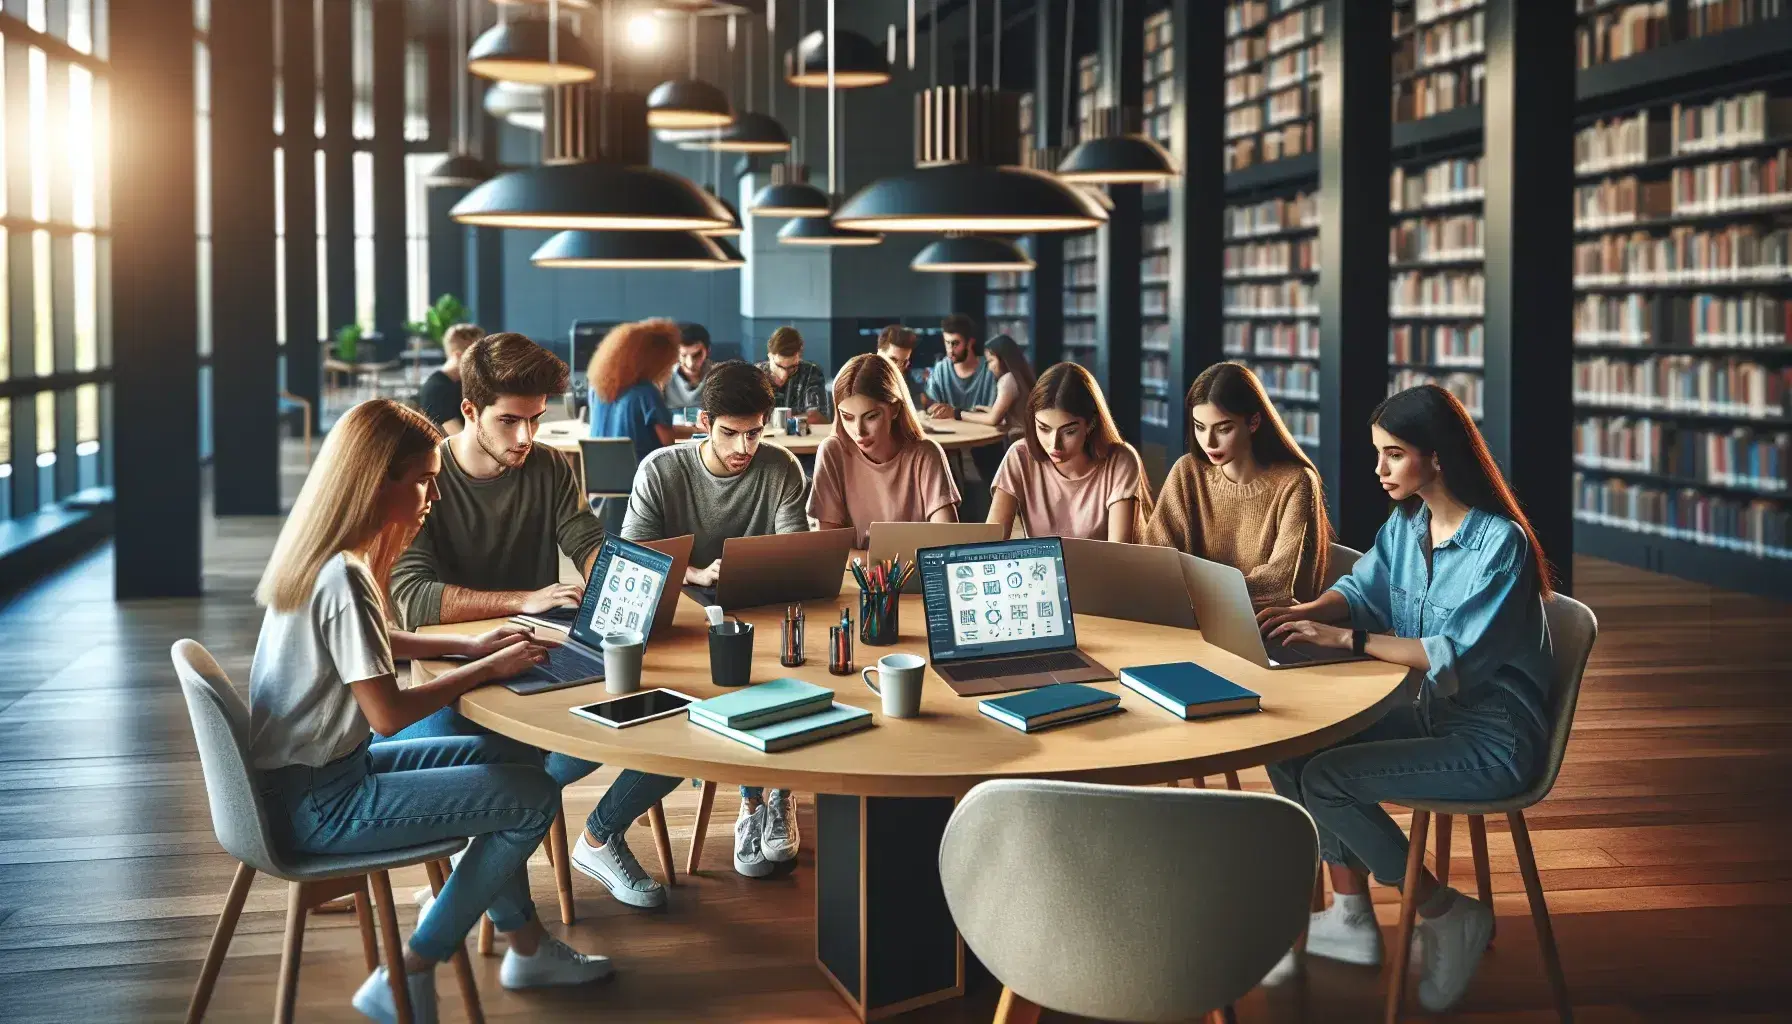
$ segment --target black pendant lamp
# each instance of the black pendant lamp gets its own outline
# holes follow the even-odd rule
[[[923,272],[954,273],[1026,273],[1035,269],[1035,261],[1013,243],[997,238],[973,235],[952,234],[928,245],[911,262],[911,269]]]
[[[554,234],[535,251],[530,260],[537,266],[558,269],[617,269],[716,270],[731,266],[726,253],[714,240],[691,231],[564,230]]]
[[[663,82],[652,90],[647,100],[649,126],[658,129],[715,129],[724,127],[734,122],[734,114],[728,98],[720,89],[698,77],[697,22],[695,13],[687,14],[687,48],[690,77]]]
[[[578,36],[558,21],[556,5],[550,4],[548,18],[525,17],[499,23],[480,35],[466,55],[469,72],[488,79],[538,85],[563,85],[592,81],[597,75],[596,66]]]
[[[837,30],[832,33],[834,48],[834,86],[841,89],[865,88],[886,84],[892,79],[891,69],[883,49],[862,35],[847,30]],[[828,66],[828,33],[815,32],[805,35],[795,49],[786,53],[785,79],[788,84],[803,88],[825,88],[829,85]]]
[[[469,14],[468,0],[459,0],[454,15],[454,48],[457,64],[454,70],[455,140],[451,153],[431,170],[424,180],[427,187],[446,187],[469,188],[477,186],[492,176],[494,169],[482,158],[469,149],[467,69],[465,65],[467,49],[466,37]]]
[[[1085,185],[1157,183],[1174,178],[1179,174],[1174,158],[1164,147],[1142,133],[1141,114],[1136,108],[1118,107],[1119,39],[1122,29],[1119,3],[1107,4],[1107,16],[1103,36],[1103,77],[1107,104],[1095,111],[1092,134],[1074,148],[1057,168],[1057,176],[1063,180]]]
[[[717,196],[718,200],[725,209],[732,222],[724,227],[702,230],[698,233],[711,238],[736,237],[743,232],[743,226],[736,207],[728,199]],[[705,189],[714,195],[714,189]]]
[[[883,236],[877,233],[852,230],[838,226],[830,216],[822,215],[795,218],[788,221],[778,232],[778,239],[781,244],[803,246],[871,246],[881,244]]]
[[[771,172],[771,182],[759,190],[754,196],[749,208],[750,215],[765,217],[800,217],[827,216],[830,212],[829,200],[826,194],[808,182],[808,170],[804,165],[793,163],[773,165]]]

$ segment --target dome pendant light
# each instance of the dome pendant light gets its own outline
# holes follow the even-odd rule
[[[1013,243],[990,237],[953,233],[925,247],[911,262],[911,269],[923,272],[952,273],[1026,273],[1035,269],[1035,261]]]
[[[698,78],[697,29],[696,14],[687,14],[687,47],[690,73],[688,78],[668,80],[655,87],[649,95],[647,120],[650,127],[658,129],[717,129],[733,123],[734,114],[727,97],[715,86]]]
[[[597,75],[596,67],[579,38],[558,21],[558,0],[549,0],[547,18],[521,18],[511,21],[502,13],[500,22],[481,34],[467,53],[467,68],[474,74],[493,80],[538,85],[561,85],[592,81]]]
[[[1096,111],[1092,136],[1080,142],[1056,169],[1061,180],[1084,185],[1157,183],[1172,179],[1179,174],[1174,158],[1164,147],[1142,133],[1138,109],[1116,107],[1118,67],[1117,41],[1122,30],[1118,4],[1113,4],[1104,43],[1103,77],[1108,105]]]
[[[782,244],[805,246],[870,246],[879,244],[884,240],[881,234],[839,227],[829,215],[795,219],[784,225],[777,234]],[[842,175],[837,133],[841,113],[837,105],[842,100],[835,87],[831,86],[827,90],[829,127],[828,136],[829,183],[836,193],[828,196],[830,210],[839,206],[838,188]],[[829,50],[827,57],[829,71],[833,70],[834,53],[830,42],[835,38],[835,0],[829,0],[827,9]]]
[[[691,231],[600,231],[566,230],[553,235],[536,250],[530,259],[536,266],[555,269],[616,269],[717,270],[740,265],[729,261],[727,253],[713,240]]]
[[[466,34],[469,15],[468,0],[459,0],[454,15],[454,52],[456,56],[454,104],[456,121],[454,145],[449,155],[432,169],[425,179],[426,187],[474,187],[492,177],[492,168],[484,159],[469,149],[468,98],[466,58],[467,51]]]
[[[752,154],[788,152],[791,148],[791,137],[775,116],[775,61],[770,58],[775,51],[776,0],[768,0],[766,11],[767,35],[767,113],[763,114],[750,111],[738,113],[734,123],[699,145],[725,152]],[[753,59],[753,46],[750,37],[745,48],[745,92],[747,105],[752,105]]]
[[[1084,191],[1042,171],[1019,166],[1019,94],[975,86],[974,70],[971,86],[932,87],[917,97],[917,168],[876,181],[849,198],[833,217],[839,226],[864,230],[909,233],[959,232],[1009,234],[1084,231],[1107,221],[1107,212]],[[976,53],[975,4],[972,0],[972,54]]]
[[[833,79],[835,88],[846,89],[873,87],[888,83],[892,77],[890,66],[882,49],[865,37],[850,31],[830,31],[825,38],[821,32],[810,33],[803,38],[795,49],[786,53],[786,83],[801,88],[826,88],[829,82],[828,51],[830,43],[834,49]]]
[[[806,148],[806,97],[799,95],[798,134],[795,147],[788,153],[786,163],[771,167],[771,182],[758,191],[749,205],[749,213],[754,216],[769,217],[804,217],[827,216],[833,211],[829,196],[808,182],[808,168],[800,159]],[[806,6],[799,1],[799,29],[806,27]],[[775,8],[776,0],[770,0],[768,7],[768,32],[771,13]]]

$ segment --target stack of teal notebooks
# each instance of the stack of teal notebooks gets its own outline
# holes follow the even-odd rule
[[[687,712],[690,722],[763,752],[781,751],[860,729],[873,724],[869,710],[836,703],[833,690],[792,678],[781,678],[691,704]]]

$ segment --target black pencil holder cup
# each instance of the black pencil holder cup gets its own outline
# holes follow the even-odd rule
[[[752,624],[733,620],[729,620],[709,628],[709,642],[712,683],[719,687],[732,687],[745,685],[750,681],[754,632]]]
[[[899,630],[900,592],[861,590],[859,604],[860,628],[860,642],[869,646],[888,646],[898,643]]]

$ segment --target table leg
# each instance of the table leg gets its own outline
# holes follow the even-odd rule
[[[818,966],[862,1021],[875,1020],[964,994],[965,953],[946,904],[938,869],[939,844],[955,803],[951,798],[857,797],[819,794],[816,803],[816,954]]]

